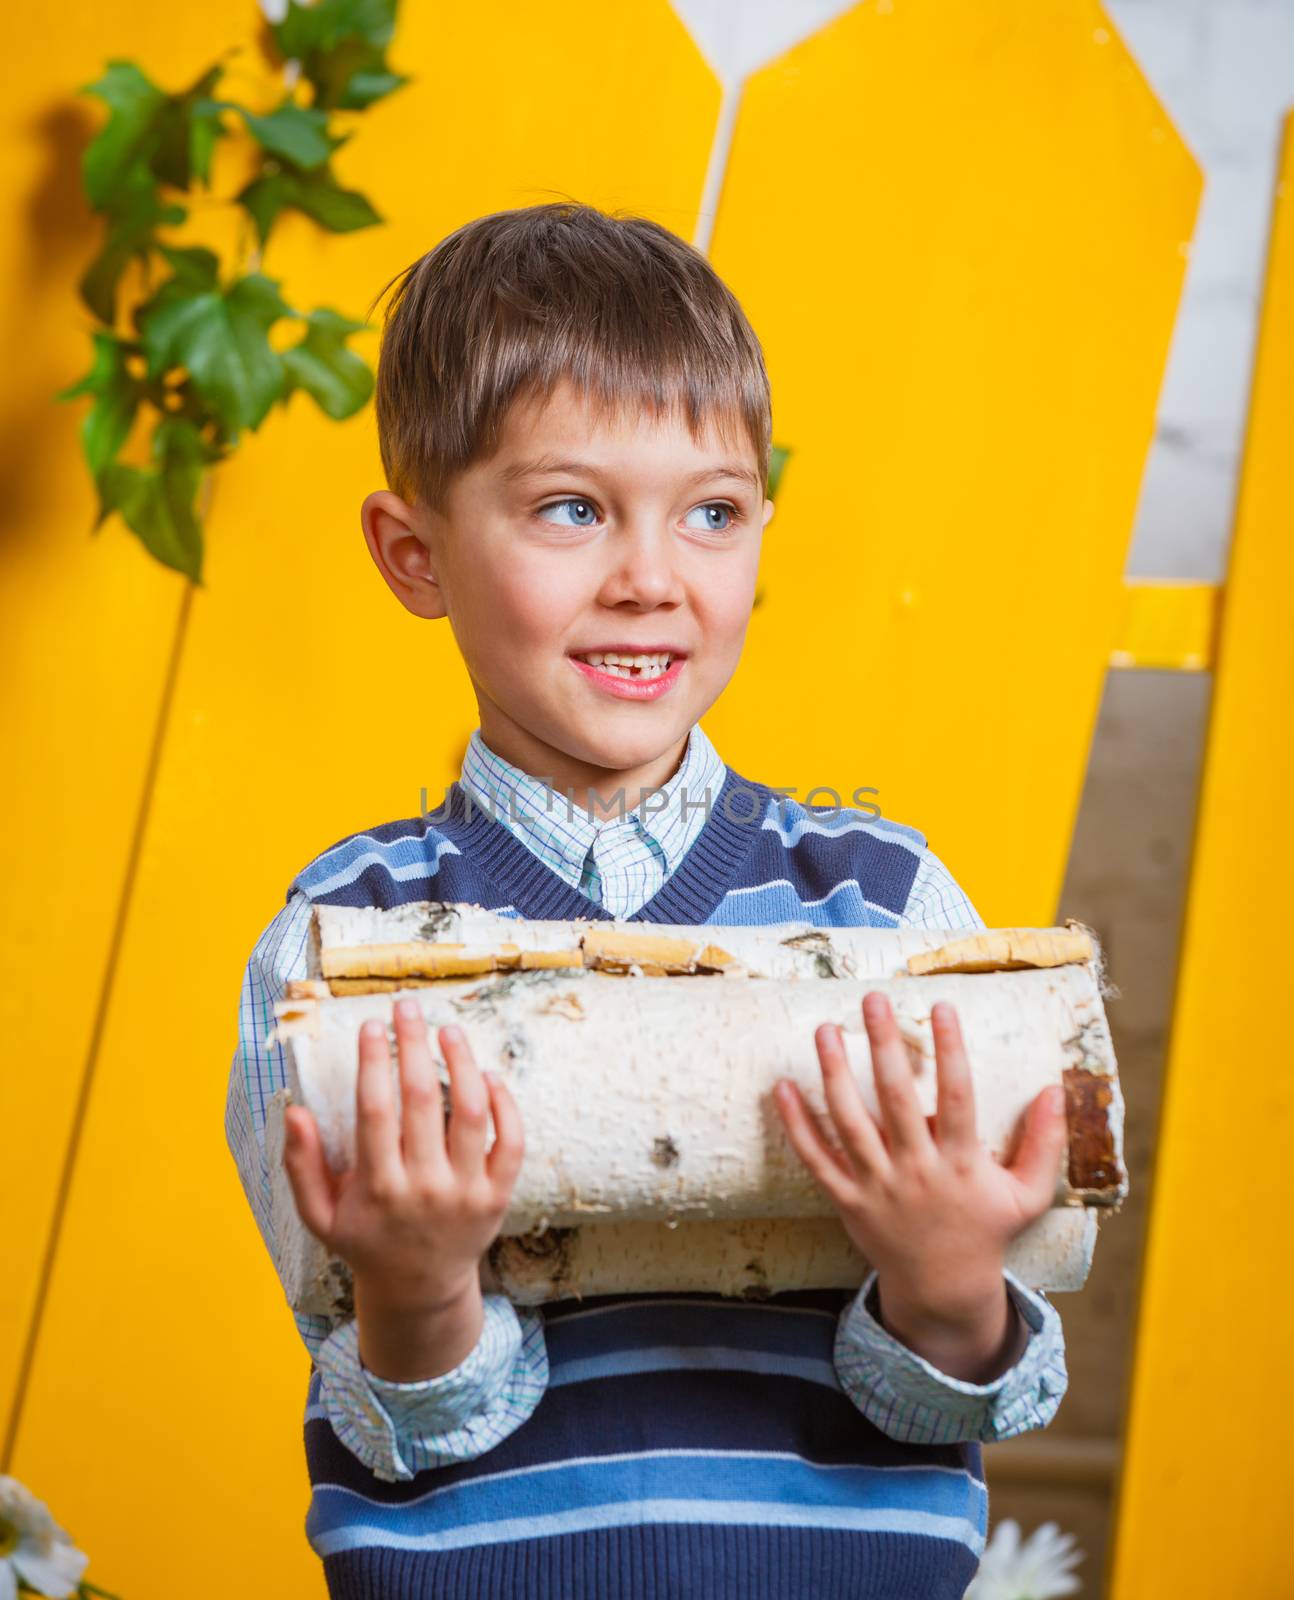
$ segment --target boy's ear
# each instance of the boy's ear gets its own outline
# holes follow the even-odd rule
[[[447,616],[442,590],[433,570],[431,546],[423,513],[389,490],[371,492],[361,505],[361,522],[369,551],[383,578],[402,604],[415,615],[427,618]]]
[[[766,499],[764,504],[763,517],[763,525],[765,528],[775,512],[775,502],[771,499]]]

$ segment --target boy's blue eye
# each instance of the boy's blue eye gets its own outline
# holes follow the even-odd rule
[[[694,508],[688,514],[689,518],[699,511],[708,519],[701,525],[709,531],[727,531],[732,524],[735,509],[726,503],[712,502]],[[711,520],[716,515],[726,518],[726,521],[718,522]],[[697,523],[689,523],[688,526],[697,527]]]
[[[572,522],[566,522],[562,525],[585,527],[594,525],[597,519],[595,510],[589,502],[576,498],[572,498],[542,507],[536,515],[546,518],[548,513],[570,507],[576,508],[577,518]],[[584,520],[587,513],[588,520]]]

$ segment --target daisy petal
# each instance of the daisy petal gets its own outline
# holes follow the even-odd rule
[[[27,1584],[52,1600],[65,1600],[76,1593],[81,1576],[89,1562],[89,1557],[71,1544],[48,1545],[45,1549],[27,1548],[20,1544],[13,1557],[14,1564],[20,1576]]]

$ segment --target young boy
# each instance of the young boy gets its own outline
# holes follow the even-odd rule
[[[438,1030],[451,1081],[448,1135],[430,1044],[419,1016],[394,1008],[404,1125],[396,1127],[385,1031],[374,1024],[360,1037],[356,1167],[331,1175],[309,1112],[291,1110],[285,1162],[303,1222],[354,1270],[353,1318],[296,1317],[313,1362],[304,1424],[312,1498],[306,1529],[334,1595],[398,1597],[959,1597],[973,1575],[988,1524],[980,1445],[1048,1424],[1068,1383],[1058,1314],[1003,1267],[1006,1244],[1050,1204],[1065,1139],[1063,1113],[1038,1096],[1009,1169],[978,1143],[968,1070],[952,1007],[935,1007],[940,1109],[922,1117],[889,1004],[875,993],[864,1004],[884,1128],[864,1109],[833,1027],[815,1035],[834,1130],[820,1126],[788,1084],[776,1096],[787,1134],[874,1268],[858,1293],[781,1295],[764,1304],[682,1295],[561,1303],[532,1313],[480,1292],[476,1264],[497,1233],[522,1156],[524,1130],[503,1084],[480,1071],[460,1030]],[[286,981],[303,975],[311,905],[465,901],[517,916],[677,923],[984,927],[919,831],[848,808],[808,808],[734,772],[697,725],[735,671],[751,609],[764,524],[771,421],[763,353],[737,302],[697,251],[655,223],[561,202],[487,216],[460,228],[409,270],[385,321],[376,412],[388,489],[367,496],[361,518],[371,555],[396,597],[418,617],[450,619],[480,710],[458,779],[437,811],[347,836],[300,872],[252,953],[243,988],[226,1128],[246,1192],[272,1256],[263,1116],[285,1066],[264,1039]]]

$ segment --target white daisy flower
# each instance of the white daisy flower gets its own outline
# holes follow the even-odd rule
[[[34,1497],[16,1478],[0,1475],[0,1600],[16,1600],[19,1581],[51,1600],[65,1600],[76,1593],[89,1558],[72,1544],[70,1537],[52,1518],[45,1505]]]
[[[1071,1571],[1084,1557],[1072,1534],[1061,1534],[1055,1521],[1043,1523],[1022,1545],[1019,1524],[1008,1517],[998,1524],[986,1548],[977,1574],[965,1592],[964,1600],[1048,1600],[1077,1592],[1081,1584]]]

